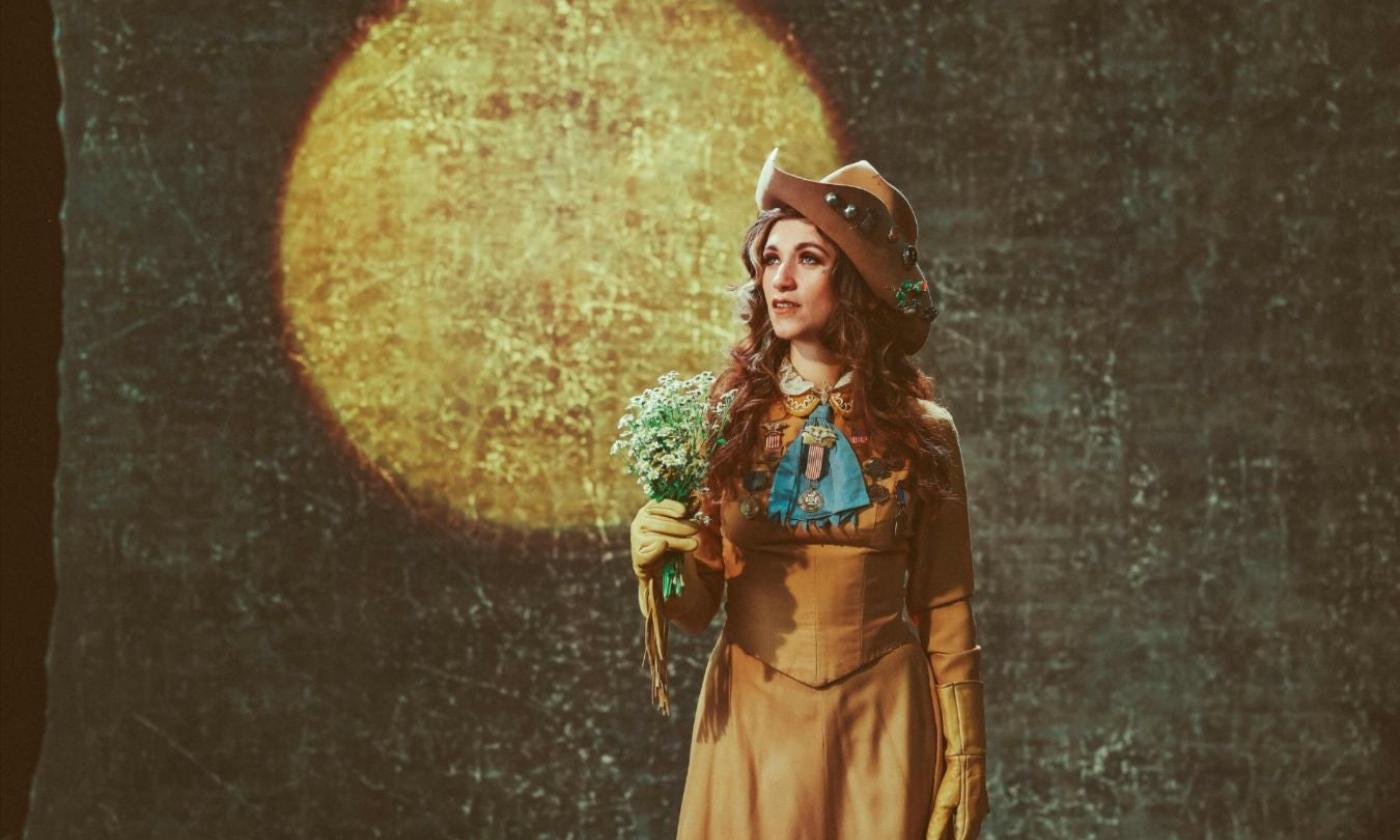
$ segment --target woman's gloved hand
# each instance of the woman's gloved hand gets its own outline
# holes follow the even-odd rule
[[[687,552],[695,551],[699,548],[698,526],[686,517],[687,512],[683,503],[672,500],[659,501],[649,501],[641,507],[633,519],[630,530],[632,562],[634,573],[640,580],[648,580],[660,573],[663,558],[668,550]]]
[[[973,840],[978,837],[982,823],[989,811],[985,786],[985,734],[983,718],[983,683],[978,680],[935,685],[944,724],[946,770],[935,796],[934,809],[926,836],[927,840]]]

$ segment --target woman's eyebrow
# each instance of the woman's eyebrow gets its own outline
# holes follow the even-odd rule
[[[801,242],[794,246],[794,250],[804,247],[810,247],[821,252],[824,256],[829,254],[819,243],[808,241]],[[770,244],[765,247],[764,252],[766,253],[770,250],[776,250],[776,246]]]

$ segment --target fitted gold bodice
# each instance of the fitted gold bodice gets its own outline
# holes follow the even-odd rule
[[[774,467],[797,438],[807,418],[819,403],[814,394],[783,391],[770,406],[760,440],[751,453],[746,474],[758,473],[760,479],[702,496],[702,509],[710,519],[698,531],[699,548],[684,555],[685,591],[658,607],[665,616],[689,633],[701,633],[724,604],[725,637],[778,671],[809,685],[820,686],[842,677],[906,643],[917,642],[929,653],[932,667],[950,679],[976,679],[976,657],[964,654],[976,644],[969,604],[974,585],[965,484],[957,433],[949,412],[931,401],[919,401],[929,421],[942,427],[943,441],[951,446],[953,499],[927,506],[907,488],[900,506],[898,485],[909,480],[908,465],[880,457],[856,423],[850,390],[838,383],[827,394],[834,424],[851,444],[859,460],[871,503],[846,522],[809,528],[780,524],[766,516]]]
[[[725,632],[731,641],[783,673],[809,685],[819,686],[839,678],[902,644],[918,641],[913,629],[903,618],[904,588],[909,554],[910,512],[901,517],[897,484],[907,476],[907,466],[871,463],[872,453],[842,411],[835,410],[832,420],[860,454],[873,502],[847,523],[810,528],[786,526],[766,517],[774,457],[766,443],[753,453],[751,473],[767,476],[760,489],[731,491],[720,504],[720,527],[726,546],[727,590]],[[769,414],[770,423],[781,423],[781,452],[791,446],[815,404],[791,398],[777,400]]]

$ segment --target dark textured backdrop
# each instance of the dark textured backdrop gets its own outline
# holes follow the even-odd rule
[[[1400,649],[1396,649],[1399,377],[1395,336],[1400,15],[1390,3],[1026,2],[775,3],[845,117],[851,155],[869,158],[912,195],[943,312],[924,357],[960,424],[969,471],[989,698],[990,837],[1385,837],[1400,823]],[[27,837],[668,837],[673,833],[702,654],[714,638],[677,638],[679,716],[667,722],[648,709],[623,531],[508,541],[446,530],[413,513],[340,455],[283,357],[272,296],[278,183],[309,97],[371,0],[236,4],[56,1],[67,167],[61,457],[56,518],[58,599],[48,660],[51,698]]]

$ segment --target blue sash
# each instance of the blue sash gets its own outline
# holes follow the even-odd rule
[[[768,508],[768,517],[781,524],[808,527],[853,521],[860,510],[871,503],[858,457],[849,442],[832,421],[832,409],[828,403],[822,403],[813,410],[776,468]],[[813,426],[826,426],[835,434],[835,443],[825,454],[821,477],[815,483],[823,503],[818,510],[810,512],[802,509],[798,502],[799,496],[813,484],[804,474],[810,445],[803,442],[802,432]]]

